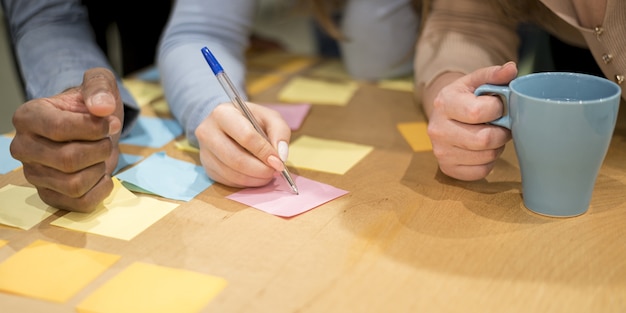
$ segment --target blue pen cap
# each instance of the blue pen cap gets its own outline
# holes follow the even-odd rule
[[[207,47],[203,47],[201,50],[203,54],[205,59],[211,68],[214,74],[216,75],[224,71],[222,67]]]

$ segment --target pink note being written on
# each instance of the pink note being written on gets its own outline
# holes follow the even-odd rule
[[[349,192],[339,189],[335,187],[292,174],[292,177],[299,190],[299,195],[292,193],[289,187],[284,180],[280,176],[276,176],[272,182],[265,186],[256,188],[248,188],[232,194],[226,197],[227,198],[242,203],[271,214],[283,217],[291,217],[305,212],[341,196]]]
[[[303,122],[309,111],[311,107],[311,104],[265,104],[264,106],[278,111],[285,120],[289,126],[291,130],[298,130]]]

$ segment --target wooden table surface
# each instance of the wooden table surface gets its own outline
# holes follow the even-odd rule
[[[228,280],[228,286],[204,308],[202,312],[626,312],[626,114],[620,114],[614,137],[597,181],[589,211],[576,218],[549,218],[532,213],[522,205],[520,174],[512,142],[507,148],[492,173],[486,179],[475,182],[455,181],[439,172],[432,152],[413,152],[396,127],[397,123],[425,121],[411,93],[378,88],[374,83],[360,82],[360,87],[347,106],[314,105],[301,128],[292,134],[292,140],[304,135],[371,145],[376,149],[344,175],[293,168],[292,172],[349,191],[346,195],[293,218],[281,218],[224,198],[238,189],[215,184],[188,202],[183,202],[172,212],[130,241],[126,241],[74,231],[50,225],[51,221],[65,213],[59,212],[28,231],[0,226],[0,238],[10,242],[0,250],[0,262],[37,239],[120,255],[121,259],[69,301],[61,304],[0,293],[0,312],[74,312],[76,304],[130,264],[139,261],[219,276]],[[122,152],[148,154],[164,149],[170,156],[198,163],[197,155],[177,150],[172,142],[161,149],[122,146]],[[252,96],[252,100],[262,103],[275,103],[284,79]],[[0,177],[0,187],[11,184],[28,186],[20,169]],[[294,75],[306,75],[310,68]],[[154,114],[147,107],[144,114]]]

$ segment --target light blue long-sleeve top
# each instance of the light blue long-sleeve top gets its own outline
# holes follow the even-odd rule
[[[218,104],[229,102],[230,100],[208,66],[200,50],[206,45],[219,61],[236,86],[241,92],[245,91],[245,51],[248,45],[252,26],[256,11],[257,0],[177,0],[161,41],[157,55],[157,61],[166,98],[173,114],[184,127],[187,137],[192,145],[198,146],[198,141],[194,133],[199,124],[207,117]],[[342,57],[348,71],[356,79],[377,79],[410,74],[412,70],[413,54],[418,28],[418,18],[411,6],[410,0],[349,0],[344,10],[340,29],[349,41],[340,42]]]
[[[80,0],[1,0],[8,26],[17,62],[24,84],[27,99],[49,97],[59,93],[69,88],[81,85],[84,72],[90,68],[99,67],[107,68],[115,73],[107,58],[96,42],[88,18],[86,8],[82,6]],[[139,114],[138,105],[116,74],[118,88],[125,106],[124,110],[125,114],[123,134],[127,134]]]

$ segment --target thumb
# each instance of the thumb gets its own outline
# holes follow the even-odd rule
[[[88,110],[92,115],[103,117],[108,116],[114,113],[116,109],[116,96],[118,92],[115,76],[108,69],[102,68],[94,68],[86,71],[83,77],[83,82],[81,86],[82,95]]]
[[[466,80],[466,85],[474,89],[484,84],[505,85],[507,84],[517,76],[518,71],[515,62],[510,61],[501,66],[492,66],[480,69],[462,78],[464,80]]]

